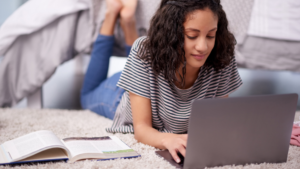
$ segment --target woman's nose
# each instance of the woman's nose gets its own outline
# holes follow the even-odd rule
[[[200,38],[196,43],[195,47],[197,51],[202,53],[206,51],[207,51],[208,47],[208,46],[207,42],[205,38]]]

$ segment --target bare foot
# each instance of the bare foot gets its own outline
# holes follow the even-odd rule
[[[106,0],[106,14],[112,14],[119,15],[120,12],[123,7],[123,5],[121,1],[119,0]]]
[[[135,20],[135,18],[134,17],[137,5],[137,0],[119,0],[122,2],[123,6],[123,7],[120,12],[120,15],[121,19],[125,20],[126,21]]]
[[[137,0],[121,0],[123,7],[120,12],[120,20],[121,26],[123,30],[125,36],[125,40],[126,44],[131,46],[138,37],[136,29],[135,21],[135,13],[137,5]]]
[[[121,1],[119,0],[106,0],[106,12],[104,21],[102,26],[100,30],[100,34],[105,35],[109,35],[107,36],[113,35],[114,31],[115,24],[120,12],[123,7],[123,5]]]

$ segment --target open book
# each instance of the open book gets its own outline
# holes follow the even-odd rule
[[[79,160],[88,159],[92,159],[103,160],[119,158],[130,158],[139,157],[140,155],[128,146],[115,136],[95,137],[77,137],[67,138],[60,140],[53,132],[45,130],[40,130],[42,131],[37,131],[6,142],[0,145],[0,164],[11,164],[44,161],[67,160],[71,163]]]

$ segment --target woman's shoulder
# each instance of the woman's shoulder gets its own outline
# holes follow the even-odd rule
[[[147,49],[144,48],[144,43],[147,39],[147,36],[142,36],[135,40],[135,42],[133,43],[129,58],[132,59],[136,59],[140,60],[144,63],[148,63],[148,65],[150,60],[146,57],[144,57],[147,56]],[[146,55],[144,56],[142,55]]]
[[[143,47],[143,43],[147,40],[147,36],[142,36],[138,38],[137,38],[133,44],[132,47],[134,49],[139,49]]]
[[[220,70],[224,73],[229,72],[231,72],[236,69],[237,69],[237,65],[235,57],[233,56],[228,65],[226,66],[222,69]]]
[[[143,55],[148,53],[146,51],[143,47],[143,43],[147,38],[147,36],[142,36],[144,37],[138,37],[140,38],[136,39],[132,46],[130,53],[127,60],[127,64],[125,65],[126,68],[126,65],[129,66],[134,66],[137,68],[142,68],[148,71],[152,70],[151,64],[151,60],[149,58],[148,60],[147,54],[144,58]]]

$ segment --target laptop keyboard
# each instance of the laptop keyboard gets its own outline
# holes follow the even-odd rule
[[[177,154],[180,159],[180,163],[177,163],[181,166],[183,166],[184,162],[184,158],[182,154],[180,153]]]

